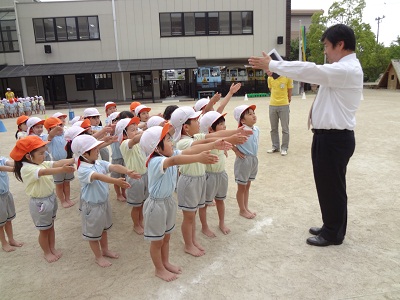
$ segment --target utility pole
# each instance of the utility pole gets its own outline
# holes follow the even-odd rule
[[[377,31],[377,35],[376,40],[378,44],[379,36],[379,25],[385,17],[384,14],[382,17],[378,17],[374,19],[377,21],[378,25]]]

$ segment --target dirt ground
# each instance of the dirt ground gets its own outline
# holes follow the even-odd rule
[[[226,167],[230,183],[226,205],[226,222],[232,232],[225,236],[218,230],[217,213],[215,207],[208,208],[209,225],[216,232],[217,238],[208,238],[200,233],[200,222],[196,223],[199,241],[206,249],[206,255],[196,258],[184,253],[180,225],[183,217],[179,210],[177,217],[177,227],[171,238],[171,262],[182,266],[183,272],[176,281],[167,283],[155,277],[149,253],[149,243],[133,232],[130,211],[126,204],[116,201],[114,190],[110,191],[114,225],[109,234],[110,249],[118,251],[120,255],[108,269],[96,265],[88,243],[82,240],[80,219],[77,205],[67,209],[59,208],[55,226],[57,247],[63,251],[63,257],[52,265],[45,261],[37,241],[38,233],[34,227],[28,209],[28,199],[21,184],[10,173],[10,188],[15,198],[17,217],[13,222],[15,239],[26,243],[11,254],[0,250],[0,299],[265,299],[400,299],[400,194],[399,190],[400,160],[398,156],[400,125],[400,92],[364,90],[364,98],[357,114],[356,150],[348,166],[347,184],[348,188],[348,226],[346,239],[342,245],[323,248],[313,247],[306,244],[309,226],[321,226],[321,217],[313,179],[310,152],[312,133],[306,128],[308,111],[315,95],[308,94],[306,101],[295,95],[291,104],[290,145],[287,157],[265,153],[271,145],[269,133],[268,98],[251,98],[245,103],[242,97],[233,98],[226,109],[227,128],[234,128],[233,108],[244,103],[257,104],[258,125],[261,131],[259,150],[259,172],[250,190],[250,209],[257,211],[257,217],[251,221],[240,217],[235,197],[236,189],[233,176],[234,154],[230,152]],[[0,134],[0,155],[8,156],[15,142],[15,120],[2,120],[9,132]],[[72,198],[78,202],[79,184],[76,179],[72,184]],[[153,113],[162,112],[169,103],[150,105]],[[128,104],[118,106],[119,112],[128,108]],[[177,105],[194,105],[193,100]],[[83,109],[75,109],[75,115],[82,113]],[[47,111],[48,117],[56,111]]]

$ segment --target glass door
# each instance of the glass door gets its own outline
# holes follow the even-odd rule
[[[144,72],[142,73],[131,73],[130,76],[131,81],[132,99],[135,100],[149,99],[153,99],[153,94],[152,79],[151,72]]]

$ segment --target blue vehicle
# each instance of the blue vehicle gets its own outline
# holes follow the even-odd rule
[[[196,78],[197,86],[201,87],[202,88],[215,88],[221,85],[221,80],[222,82],[220,69],[217,65],[213,67],[199,67],[197,70],[197,74]]]

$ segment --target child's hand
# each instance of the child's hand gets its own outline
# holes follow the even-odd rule
[[[136,179],[140,179],[141,177],[141,175],[132,170],[130,170],[125,174],[131,178]]]
[[[248,137],[239,133],[232,135],[230,139],[231,143],[235,145],[240,144],[242,144],[246,142],[248,138]]]
[[[232,148],[232,144],[223,140],[224,139],[220,139],[213,142],[214,144],[214,149],[223,150],[230,150]]]
[[[126,183],[125,178],[118,178],[116,183],[115,184],[122,188],[127,189],[131,187],[131,186],[127,181]]]
[[[53,128],[52,131],[54,132],[54,136],[58,136],[63,134],[64,130],[63,127],[57,126]]]
[[[236,93],[241,87],[241,83],[240,82],[235,84],[233,82],[230,88],[229,93],[233,94],[232,95]]]
[[[214,164],[218,162],[218,156],[213,154],[210,154],[210,151],[204,151],[197,155],[199,155],[199,162],[205,164]]]
[[[68,164],[64,164],[62,167],[63,173],[73,173],[75,172],[75,168],[72,166]]]
[[[111,124],[104,127],[104,129],[106,134],[111,134],[115,129],[115,124]]]
[[[217,92],[217,94],[216,92],[210,100],[213,104],[213,105],[217,103],[220,99],[221,98],[221,94]]]
[[[237,129],[237,133],[239,133],[243,135],[248,136],[252,135],[254,133],[250,130],[246,130],[245,131],[244,126],[242,126]]]
[[[246,156],[235,147],[232,148],[232,149],[235,153],[238,158],[243,159],[246,157]]]
[[[102,142],[103,141],[106,143],[110,143],[117,142],[118,140],[118,136],[106,136],[102,138]]]

